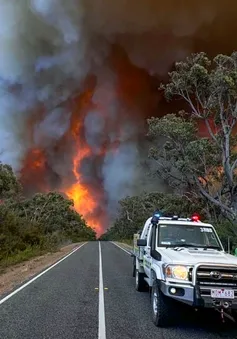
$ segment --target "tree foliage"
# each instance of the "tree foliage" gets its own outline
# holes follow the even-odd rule
[[[182,217],[186,217],[197,211],[197,204],[199,207],[198,212],[205,217],[205,212],[202,207],[202,203],[199,199],[191,201],[185,196],[155,192],[151,193],[144,193],[139,196],[128,197],[120,201],[120,208],[118,217],[114,224],[101,238],[104,240],[114,240],[131,239],[134,233],[143,227],[146,220],[158,209],[163,215],[178,215]]]
[[[214,199],[218,199],[218,190],[223,179],[223,174],[221,170],[217,171],[221,167],[220,156],[213,141],[207,138],[199,138],[197,134],[197,126],[195,121],[186,121],[184,114],[178,115],[170,114],[160,118],[153,118],[148,120],[149,128],[149,135],[154,138],[154,145],[150,150],[150,157],[157,161],[157,174],[161,177],[176,191],[180,192],[189,196],[202,198],[207,196],[209,197],[207,207],[212,203]],[[164,135],[166,140],[162,147],[156,138]],[[221,204],[216,203],[215,205],[221,208]],[[206,194],[203,194],[204,189]]]
[[[0,262],[4,260],[8,257],[27,250],[38,247],[39,251],[45,249],[52,250],[65,243],[96,239],[96,235],[94,230],[88,226],[82,216],[73,209],[73,201],[66,198],[61,194],[57,192],[42,193],[38,193],[29,198],[22,196],[21,191],[21,187],[10,166],[6,165],[2,165],[0,169],[0,183],[2,183],[0,211]]]
[[[14,196],[15,197],[21,193],[22,192],[22,188],[20,184],[12,170],[11,166],[10,166],[6,164],[2,164],[0,161],[0,199],[3,199]]]
[[[183,101],[184,107],[188,112],[181,111],[176,114],[169,114],[161,118],[154,118],[148,119],[148,135],[153,145],[148,154],[157,164],[156,171],[157,175],[163,178],[170,187],[174,190],[174,194],[148,193],[135,197],[128,197],[120,202],[120,213],[114,225],[103,235],[102,239],[131,239],[133,233],[143,226],[146,219],[157,209],[165,213],[176,214],[186,216],[198,209],[204,220],[212,222],[217,228],[221,237],[225,244],[229,235],[237,244],[237,231],[236,227],[237,213],[237,140],[236,134],[237,126],[237,52],[229,56],[219,54],[211,61],[205,53],[193,54],[184,61],[175,63],[175,70],[169,73],[169,80],[167,84],[161,84],[161,89],[164,93],[167,100],[178,99]],[[200,126],[205,126],[206,137],[200,137]]]
[[[9,202],[9,205],[19,216],[24,217],[33,222],[43,224],[47,227],[47,231],[52,232],[63,227],[67,221],[70,213],[72,213],[71,207],[73,207],[73,201],[65,198],[59,193],[55,192],[50,192],[48,193],[36,193],[33,197],[24,199],[19,202],[15,201],[14,199],[12,203]]]
[[[204,121],[209,136],[205,138],[197,138],[197,127],[191,118],[188,122],[183,113],[178,117],[172,114],[160,119],[149,119],[149,134],[154,137],[161,135],[165,136],[167,140],[160,153],[158,144],[151,151],[151,156],[158,161],[158,154],[161,154],[163,171],[159,169],[159,173],[166,171],[170,180],[173,184],[181,179],[182,184],[189,188],[194,189],[213,204],[219,207],[224,214],[235,220],[237,216],[237,172],[236,135],[234,131],[237,126],[237,52],[230,56],[218,55],[211,62],[205,53],[192,54],[183,62],[176,63],[175,70],[169,74],[170,80],[168,84],[161,86],[167,99],[181,98],[189,105],[192,117]],[[177,179],[175,175],[174,182],[172,178],[174,172],[179,175]]]

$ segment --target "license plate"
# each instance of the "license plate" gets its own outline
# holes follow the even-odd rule
[[[211,297],[214,298],[230,299],[234,299],[234,290],[226,289],[211,289]]]

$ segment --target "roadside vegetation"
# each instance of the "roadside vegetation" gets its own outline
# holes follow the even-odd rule
[[[0,163],[0,267],[5,267],[31,258],[49,251],[55,251],[61,247],[70,243],[96,239],[95,231],[87,225],[84,219],[73,208],[73,201],[68,199],[58,192],[40,193],[36,194],[30,198],[23,197],[22,188],[10,166]]]
[[[165,215],[169,214],[187,217],[195,212],[199,214],[202,220],[211,222],[215,225],[225,246],[229,236],[233,246],[237,246],[237,122],[237,52],[229,56],[223,55],[217,55],[212,61],[204,53],[190,55],[184,62],[177,62],[174,69],[169,75],[169,80],[167,84],[162,84],[160,88],[167,100],[178,100],[183,102],[183,106],[186,111],[172,112],[161,118],[148,118],[148,132],[147,137],[151,145],[148,156],[156,165],[152,175],[156,175],[163,179],[168,188],[172,188],[173,194],[168,194],[156,192],[151,193],[145,192],[139,196],[129,197],[120,201],[120,209],[118,217],[114,224],[101,238],[105,240],[122,240],[131,241],[134,232],[141,228],[146,220],[155,210],[159,210]]]

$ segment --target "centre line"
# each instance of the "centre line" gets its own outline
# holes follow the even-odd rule
[[[99,243],[99,316],[99,321],[98,338],[101,339],[106,339],[105,316],[104,297],[104,295],[103,278],[102,265],[101,244],[99,241]]]

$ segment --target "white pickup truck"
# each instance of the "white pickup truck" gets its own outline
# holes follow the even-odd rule
[[[141,232],[134,235],[134,248],[132,254],[134,258],[133,267],[133,274],[136,278],[136,287],[137,291],[144,291],[149,289],[151,293],[152,315],[153,321],[155,325],[161,327],[168,326],[176,315],[175,314],[177,302],[182,302],[196,309],[205,308],[213,308],[220,312],[223,322],[225,316],[234,321],[237,310],[237,258],[225,252],[213,225],[201,222],[196,215],[190,218],[166,217],[161,217],[157,212],[147,220]]]

